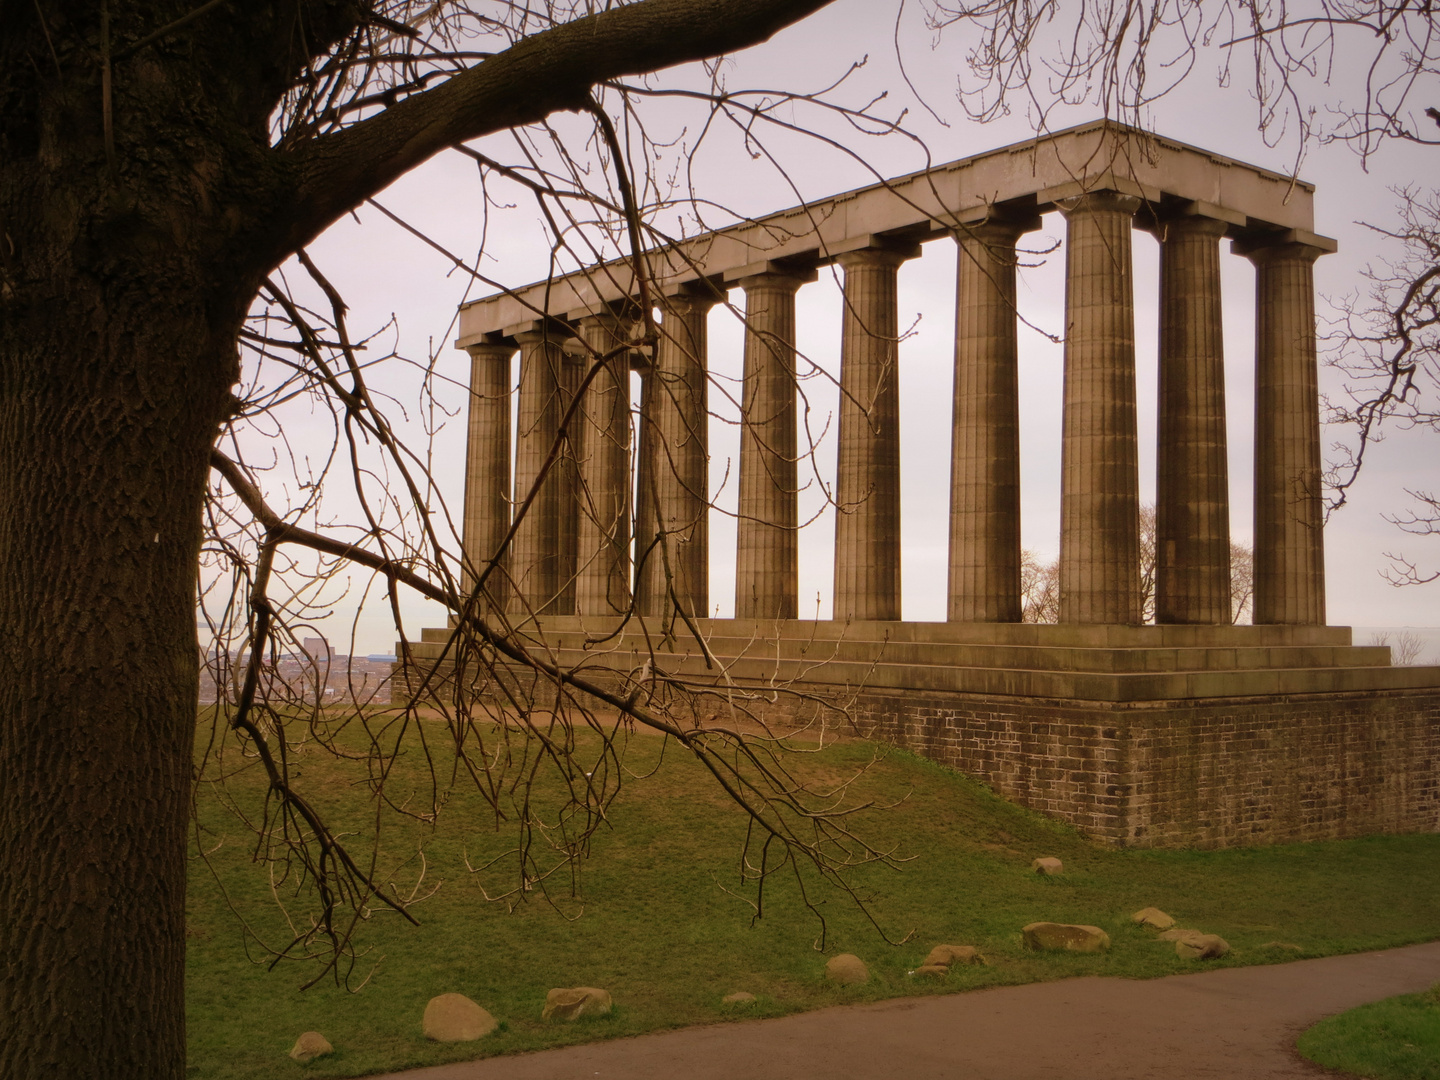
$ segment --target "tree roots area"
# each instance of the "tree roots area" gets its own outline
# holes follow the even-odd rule
[[[624,783],[580,860],[566,844],[565,797],[546,802],[545,780],[501,794],[438,767],[446,725],[417,720],[387,744],[382,770],[373,739],[289,746],[289,777],[389,896],[419,923],[364,894],[336,899],[327,935],[323,899],[284,842],[311,840],[281,819],[266,826],[269,780],[243,753],[203,765],[198,787],[187,927],[189,1076],[218,1079],[286,1076],[344,1077],[526,1051],[688,1025],[779,1015],[837,1004],[1089,975],[1148,978],[1218,966],[1264,964],[1427,941],[1440,937],[1439,835],[1411,835],[1219,851],[1120,851],[1097,847],[1066,826],[1000,800],[978,784],[918,757],[858,740],[800,743],[788,765],[797,781],[851,810],[845,825],[858,837],[849,893],[750,838],[747,875],[741,876],[749,819],[694,759],[657,736],[634,735],[624,748]],[[421,1029],[427,1001],[447,992],[469,996],[501,1021],[494,1031],[472,1042],[431,1043]],[[1035,921],[1095,925],[1110,935],[1108,952],[1027,952],[1020,929]],[[1220,959],[1188,960],[1131,915],[1157,906],[1185,927],[1224,937],[1231,950]],[[549,989],[603,987],[615,1001],[610,1014],[565,1022],[540,1018]],[[914,974],[936,944],[977,947],[984,963],[954,964],[937,979]],[[869,981],[847,986],[825,979],[826,961],[842,952],[862,958]],[[299,1034],[319,1031],[335,1049],[303,1066],[286,1058]],[[1037,858],[1060,859],[1063,873],[1036,874]],[[722,1002],[741,991],[754,1001]]]

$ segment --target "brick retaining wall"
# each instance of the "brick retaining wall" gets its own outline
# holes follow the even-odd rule
[[[851,709],[861,733],[913,750],[984,782],[1007,799],[1066,820],[1097,840],[1124,847],[1215,847],[1358,836],[1377,832],[1440,831],[1440,695],[1433,691],[1403,691],[1118,704],[1030,699],[987,699],[972,695],[879,690],[861,692]]]

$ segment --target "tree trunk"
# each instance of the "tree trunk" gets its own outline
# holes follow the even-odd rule
[[[195,586],[209,448],[223,415],[235,369],[233,316],[216,319],[196,298],[132,280],[105,289],[74,274],[0,327],[0,884],[0,1075],[9,1080],[44,1077],[175,1080],[185,1075],[183,974],[187,824],[198,687]]]

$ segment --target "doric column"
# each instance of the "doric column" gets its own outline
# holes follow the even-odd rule
[[[560,455],[517,526],[511,550],[511,577],[517,591],[510,604],[513,611],[541,614],[573,614],[575,551],[574,457],[567,446],[560,447]],[[573,385],[573,363],[564,353],[561,339],[555,332],[531,331],[515,335],[521,347],[514,492],[515,514],[519,514],[556,442]]]
[[[1067,218],[1066,265],[1066,315],[1062,473],[1062,521],[1060,563],[1061,622],[1137,625],[1140,621],[1138,477],[1131,239],[1132,219],[1140,200],[1113,192],[1094,192],[1060,204]]]
[[[463,582],[467,594],[473,589],[477,575],[485,574],[488,564],[499,554],[497,565],[485,578],[487,605],[503,611],[508,593],[506,571],[510,561],[509,552],[498,552],[511,523],[510,499],[511,483],[511,360],[516,350],[514,345],[483,343],[466,347],[472,361],[468,407],[463,543],[465,555]]]
[[[1314,305],[1313,262],[1327,250],[1283,234],[1268,244],[1264,238],[1235,246],[1256,265],[1256,405],[1254,508],[1254,623],[1320,625],[1325,623],[1322,478]]]
[[[801,278],[777,273],[763,273],[739,281],[746,292],[746,322],[743,371],[735,612],[737,618],[795,618],[798,612],[795,297]]]
[[[1038,219],[1021,222],[994,220],[961,229],[958,238],[957,294],[952,439],[948,619],[959,622],[1018,622],[1021,618],[1018,352],[1016,325],[1016,242],[1022,233],[1039,226]]]
[[[629,349],[614,354],[591,379],[580,405],[576,443],[578,454],[575,605],[577,613],[586,616],[621,615],[630,609],[631,423]],[[586,316],[579,321],[582,338],[589,348],[577,368],[581,373],[629,339],[629,324],[615,315]]]
[[[1161,242],[1158,387],[1155,616],[1156,623],[1227,624],[1231,621],[1229,508],[1219,244],[1228,224],[1212,218],[1193,215],[1165,219],[1155,229]]]
[[[901,612],[899,402],[898,393],[898,316],[897,271],[907,254],[880,248],[868,248],[841,254],[837,261],[844,271],[844,309],[841,345],[833,615],[838,620],[899,620]]]
[[[661,300],[663,316],[655,362],[646,387],[645,422],[653,431],[649,457],[657,528],[662,531],[661,546],[654,547],[640,581],[644,615],[665,615],[675,601],[692,617],[705,617],[708,609],[708,509],[707,313],[715,302],[711,297],[683,294]],[[650,501],[646,491],[639,498]]]

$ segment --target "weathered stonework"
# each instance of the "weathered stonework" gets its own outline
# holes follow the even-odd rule
[[[1002,701],[961,694],[919,694],[905,691],[863,692],[851,707],[859,728],[869,735],[915,751],[986,783],[1005,798],[1070,822],[1088,836],[1117,847],[1210,848],[1440,829],[1440,695],[1433,690],[1376,692],[1189,701],[1104,704],[1055,700]]]

